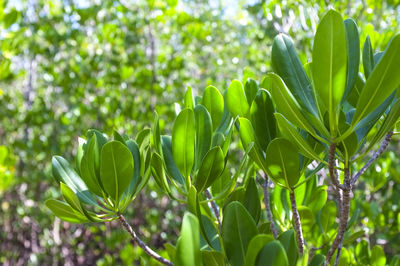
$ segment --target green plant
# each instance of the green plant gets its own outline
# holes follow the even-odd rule
[[[150,256],[167,265],[226,265],[308,265],[363,263],[362,253],[374,253],[371,263],[379,265],[385,257],[382,248],[376,245],[370,250],[360,241],[354,248],[358,257],[353,256],[342,246],[351,244],[364,234],[360,231],[352,232],[351,227],[357,217],[351,214],[351,200],[357,181],[383,152],[394,134],[393,130],[400,114],[400,101],[397,97],[400,80],[400,34],[394,37],[384,52],[374,54],[368,38],[364,44],[362,56],[364,74],[359,73],[360,48],[358,28],[353,20],[343,20],[338,12],[331,10],[321,19],[314,41],[311,61],[303,66],[289,37],[280,33],[275,39],[272,48],[272,64],[276,73],[268,73],[261,83],[249,78],[244,85],[235,79],[222,94],[214,86],[208,86],[201,96],[194,97],[192,89],[188,88],[173,125],[171,136],[161,135],[158,114],[154,118],[153,128],[142,130],[134,141],[114,133],[114,141],[109,141],[99,131],[89,130],[86,141],[81,141],[76,157],[76,171],[61,157],[53,157],[53,175],[59,181],[65,202],[50,199],[45,203],[58,217],[70,222],[100,222],[118,219],[131,236]],[[188,213],[184,216],[180,235],[176,247],[171,244],[166,245],[170,261],[161,257],[140,240],[122,214],[130,203],[146,184],[151,173],[161,190],[171,198],[187,206]],[[235,144],[233,134],[235,127],[245,153],[239,154],[230,148]],[[363,166],[358,169],[368,152],[383,138],[381,146]],[[266,212],[263,214],[257,180],[262,186]],[[328,185],[335,193],[335,201],[328,200]],[[325,169],[329,175],[329,180],[319,176]],[[336,215],[340,222],[335,224]]]

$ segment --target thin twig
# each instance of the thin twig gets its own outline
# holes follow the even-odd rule
[[[126,220],[122,214],[119,214],[118,216],[120,221],[122,225],[131,236],[134,242],[138,244],[146,253],[158,261],[165,265],[173,265],[173,263],[166,259],[162,257],[145,244],[136,234],[133,230],[131,226],[128,224]]]
[[[348,167],[345,168],[344,181],[344,188],[342,192],[342,211],[340,216],[339,227],[338,232],[335,239],[330,248],[326,256],[325,263],[324,265],[329,265],[329,263],[333,255],[338,247],[341,248],[341,245],[347,228],[347,224],[350,210],[351,185],[351,182],[350,171]],[[340,251],[337,252],[340,253]]]
[[[297,240],[298,244],[298,249],[300,256],[302,256],[304,252],[304,239],[303,235],[302,230],[299,213],[298,214],[297,206],[296,204],[294,191],[290,191],[290,198],[292,211],[293,217],[293,223],[296,233]]]
[[[365,172],[378,157],[385,151],[388,146],[391,139],[393,135],[393,131],[390,131],[386,136],[380,147],[374,154],[370,159],[352,179],[351,184],[354,185],[356,181],[360,178],[361,175],[365,173]]]
[[[206,196],[209,201],[210,199],[209,205],[210,203],[210,207],[212,210],[213,211],[218,223],[218,228],[221,235],[222,222],[221,224],[221,221],[219,211],[219,209],[217,205],[214,200],[210,200],[212,199],[212,195],[210,193],[208,189],[207,189],[204,191]]]
[[[263,175],[263,180],[259,179],[258,181],[261,185],[263,189],[264,199],[265,208],[266,208],[267,219],[270,223],[270,229],[274,237],[276,240],[279,234],[278,230],[275,226],[275,224],[273,218],[273,217],[270,206],[269,185],[268,175]]]

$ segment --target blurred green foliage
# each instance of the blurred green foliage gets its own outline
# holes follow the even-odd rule
[[[171,132],[176,99],[182,99],[187,86],[191,86],[197,96],[209,84],[224,90],[232,79],[253,77],[258,80],[271,69],[269,57],[273,38],[280,32],[289,33],[293,38],[303,63],[311,56],[312,37],[315,33],[318,19],[331,7],[356,20],[361,31],[361,44],[369,34],[373,47],[384,47],[399,27],[400,13],[400,2],[395,0],[303,1],[205,1],[201,0],[97,1],[30,1],[12,1],[0,0],[0,146],[0,228],[0,264],[30,264],[101,265],[130,264],[137,259],[143,265],[149,265],[148,258],[139,248],[130,246],[128,236],[114,223],[97,226],[70,225],[54,218],[43,204],[45,199],[61,195],[54,187],[50,169],[51,155],[62,154],[70,159],[76,149],[77,137],[84,134],[88,128],[97,128],[110,134],[115,128],[132,137],[152,121],[155,109],[161,117],[160,124],[161,131]],[[352,206],[356,227],[364,231],[363,240],[349,248],[350,259],[369,264],[372,254],[359,259],[360,250],[382,244],[389,258],[400,251],[399,235],[400,167],[397,145],[395,141],[390,151],[380,158],[375,168],[368,171],[363,179]],[[174,243],[180,227],[182,211],[176,202],[170,202],[153,181],[128,210],[127,216],[146,242],[160,249],[166,241]]]

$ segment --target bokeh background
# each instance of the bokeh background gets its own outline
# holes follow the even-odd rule
[[[161,131],[170,132],[175,115],[174,103],[182,100],[187,86],[191,86],[196,94],[211,84],[223,91],[233,79],[245,80],[248,76],[260,80],[270,69],[270,53],[272,41],[276,33],[283,32],[291,36],[304,63],[310,58],[313,37],[319,19],[330,7],[340,11],[344,18],[354,18],[359,27],[362,44],[368,34],[375,50],[382,50],[394,34],[399,31],[400,1],[356,0],[338,1],[264,0],[209,0],[120,0],[112,1],[90,0],[16,0],[10,1],[0,0],[0,265],[110,265],[155,264],[139,249],[131,245],[127,234],[119,228],[119,223],[75,225],[60,221],[43,205],[46,198],[61,196],[51,173],[51,156],[58,154],[72,160],[77,146],[77,137],[84,135],[87,129],[96,128],[110,134],[114,129],[131,136],[151,123],[155,109],[161,117]],[[363,245],[381,244],[389,256],[400,252],[400,183],[399,142],[395,138],[388,151],[365,176],[355,197],[360,210],[357,222],[367,228]],[[128,210],[127,216],[144,240],[151,246],[162,250],[165,242],[175,243],[180,227],[180,216],[184,208],[169,200],[151,179],[148,187],[141,193]]]

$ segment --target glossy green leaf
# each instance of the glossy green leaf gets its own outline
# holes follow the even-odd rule
[[[118,203],[121,196],[127,188],[133,176],[133,170],[134,164],[132,155],[129,149],[125,145],[120,142],[116,141],[110,141],[104,145],[101,152],[100,171],[100,178],[106,192]]]
[[[103,196],[102,184],[101,184],[99,171],[100,165],[100,156],[99,149],[97,141],[97,138],[95,134],[93,134],[89,141],[86,152],[84,154],[81,161],[81,175],[82,179],[90,190],[92,192],[101,197]]]
[[[355,125],[375,109],[389,97],[400,84],[400,69],[398,66],[398,62],[400,62],[400,34],[397,34],[391,41],[385,51],[385,53],[382,58],[376,66],[367,81],[358,100],[355,113],[352,121],[352,125]]]
[[[161,144],[162,148],[163,158],[168,176],[172,178],[181,184],[184,184],[184,177],[183,177],[174,161],[174,159],[172,153],[172,143],[171,138],[172,137],[163,135],[162,137],[161,135]]]
[[[347,72],[346,87],[345,92],[342,99],[346,99],[348,95],[349,95],[355,84],[358,76],[360,57],[360,42],[358,29],[356,24],[354,20],[350,19],[346,19],[344,22],[346,33],[347,49],[348,63]]]
[[[212,136],[212,124],[211,117],[209,113],[206,108],[202,105],[198,105],[194,108],[195,124],[196,133],[195,148],[195,169],[198,169],[204,157],[209,150],[211,146]]]
[[[270,141],[276,137],[276,122],[273,114],[274,112],[274,108],[270,94],[265,90],[261,88],[255,96],[250,109],[250,114],[252,125],[253,125],[256,137],[263,151],[265,151]]]
[[[273,69],[283,80],[292,94],[298,101],[300,105],[313,115],[317,117],[318,113],[317,107],[313,93],[311,84],[308,78],[291,39],[291,38],[284,34],[280,34],[275,37],[272,48],[271,57]]]
[[[374,60],[374,52],[371,44],[370,37],[367,35],[366,39],[364,43],[362,56],[363,66],[364,70],[365,78],[368,79],[374,68],[375,63]]]
[[[260,252],[257,257],[256,263],[253,265],[258,266],[273,266],[277,265],[282,266],[289,266],[288,258],[286,254],[285,250],[281,243],[278,241],[274,240],[263,247],[263,248]]]
[[[134,165],[134,167],[133,177],[131,180],[127,190],[124,192],[131,197],[132,197],[137,190],[139,184],[142,180],[141,168],[142,168],[140,164],[141,158],[142,157],[140,154],[139,148],[136,142],[132,140],[129,140],[125,142],[133,157]],[[143,173],[144,177],[147,174]]]
[[[272,97],[274,103],[276,104],[277,110],[280,113],[293,124],[297,127],[307,131],[314,136],[316,136],[315,132],[313,128],[304,116],[302,110],[300,106],[292,94],[286,86],[280,77],[273,73],[269,73],[263,80],[264,88],[268,90]]]
[[[274,239],[272,235],[259,234],[254,237],[251,240],[248,246],[247,252],[246,254],[244,266],[254,266],[256,262],[257,256],[264,246],[273,241],[274,241]]]
[[[202,250],[201,253],[203,261],[203,264],[207,266],[218,266],[225,265],[225,257],[223,253],[222,252],[214,251]]]
[[[320,217],[319,218],[321,230],[325,233],[324,234],[328,233],[329,230],[331,230],[333,225],[334,225],[337,213],[337,207],[334,201],[328,201],[322,209],[320,213]]]
[[[70,188],[66,185],[64,183],[60,183],[60,189],[63,196],[66,202],[74,209],[84,215],[81,204],[78,198],[71,188]]]
[[[63,220],[72,223],[81,223],[88,222],[87,218],[85,216],[81,215],[75,211],[72,207],[64,202],[57,200],[52,199],[48,199],[45,203],[48,208],[58,217]]]
[[[254,99],[259,89],[257,82],[254,79],[248,78],[245,84],[244,88],[247,101],[249,106],[251,106]]]
[[[323,160],[319,157],[319,156],[309,144],[300,134],[294,127],[283,115],[279,113],[274,113],[280,131],[284,138],[288,139],[290,141],[294,144],[296,145],[299,150],[300,153],[309,158],[314,160],[321,161]]]
[[[287,255],[289,266],[295,266],[298,258],[298,248],[296,240],[296,236],[294,230],[292,229],[284,232],[279,235],[278,239],[284,248]]]
[[[225,207],[224,212],[222,224],[222,236],[224,244],[226,255],[229,261],[232,266],[240,266],[244,264],[244,260],[246,255],[248,245],[253,237],[258,234],[258,231],[255,223],[251,216],[244,207],[243,205],[236,201],[230,203]]]
[[[321,266],[323,265],[325,260],[325,256],[321,254],[317,254],[313,256],[308,266]]]
[[[190,213],[185,213],[182,224],[180,237],[179,237],[176,250],[175,259],[175,265],[180,266],[184,266],[189,265],[198,266],[203,265],[202,261],[202,257],[200,249],[200,234],[199,223],[197,217]]]
[[[254,130],[249,120],[245,118],[240,118],[238,119],[240,130],[239,129],[240,138],[243,146],[246,151],[249,147],[249,145],[253,145],[249,153],[250,158],[262,169],[264,170],[265,168],[265,159],[262,151],[256,139]]]
[[[208,151],[201,163],[201,165],[197,174],[195,186],[199,194],[200,193],[210,186],[223,172],[225,166],[224,155],[220,147],[217,146]]]
[[[211,116],[212,120],[213,130],[215,131],[221,121],[222,115],[223,115],[224,105],[224,101],[223,97],[216,87],[212,86],[207,86],[204,91],[201,103],[204,107],[205,106]]]
[[[246,98],[245,92],[243,86],[241,82],[237,80],[233,80],[229,86],[227,91],[226,102],[228,108],[234,117],[235,116],[245,117],[249,111],[250,107]]]
[[[318,26],[314,41],[312,56],[312,65],[313,81],[317,92],[320,96],[323,103],[328,108],[330,131],[334,138],[336,135],[338,119],[338,107],[344,94],[346,86],[347,64],[347,54],[346,33],[344,23],[340,13],[330,9],[323,17]]]
[[[80,199],[86,203],[93,205],[97,205],[96,201],[94,200],[87,187],[80,177],[78,175],[71,167],[68,162],[63,157],[59,156],[53,156],[52,161],[52,172],[55,179],[59,182],[63,182],[75,192]]]
[[[173,126],[172,135],[172,151],[174,160],[179,170],[184,177],[187,178],[190,176],[192,168],[194,163],[195,149],[195,120],[193,111],[190,109],[185,109],[180,112],[175,121]]]
[[[289,189],[296,185],[300,177],[299,166],[299,160],[296,147],[292,143],[287,140],[282,138],[278,138],[273,140],[269,145],[266,152],[266,162],[267,170],[271,179]]]
[[[307,200],[307,206],[316,214],[325,204],[327,200],[327,186],[319,186],[312,190],[312,192],[310,196]]]
[[[169,185],[165,175],[162,163],[162,160],[160,155],[156,153],[153,153],[152,156],[151,161],[152,173],[154,178],[156,182],[165,192],[169,193],[170,191]]]
[[[153,137],[153,144],[156,150],[159,154],[162,154],[161,142],[161,138],[159,122],[159,117],[157,113],[155,111],[154,113],[154,119],[152,131]]]
[[[194,99],[192,91],[192,89],[189,85],[185,93],[184,102],[184,107],[186,108],[193,109],[194,107]]]
[[[255,180],[255,178],[250,177],[248,182],[244,196],[243,204],[244,206],[253,218],[257,225],[261,215],[261,209],[260,198],[258,192],[257,186]]]

